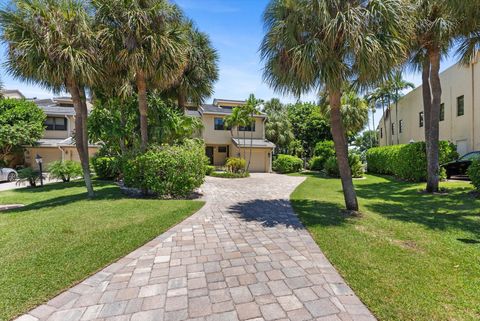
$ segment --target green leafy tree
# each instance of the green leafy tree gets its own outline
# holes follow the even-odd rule
[[[168,89],[177,81],[182,74],[186,65],[188,40],[187,32],[182,13],[178,7],[165,0],[147,0],[143,1],[131,0],[93,0],[98,27],[101,31],[99,37],[104,55],[104,66],[110,71],[116,72],[124,76],[127,83],[134,81],[138,98],[138,105],[140,116],[141,150],[145,151],[148,144],[148,114],[147,91],[154,89]]]
[[[281,103],[279,99],[274,98],[264,104],[264,111],[267,115],[267,119],[265,125],[265,135],[267,139],[275,144],[277,153],[288,153],[288,148],[290,144],[295,138],[293,133],[291,124],[288,118],[287,110],[286,106]]]
[[[354,143],[355,147],[357,147],[359,151],[359,152],[363,154],[365,152],[369,149],[374,147],[378,147],[379,145],[377,133],[375,130],[366,130],[356,136]]]
[[[34,1],[14,0],[11,5],[0,11],[0,23],[2,27],[2,37],[8,46],[8,53],[6,63],[7,71],[16,78],[56,91],[67,90],[71,95],[76,115],[75,119],[76,147],[81,161],[85,182],[89,197],[93,197],[94,193],[90,175],[88,150],[87,114],[85,87],[93,84],[98,79],[100,74],[96,67],[96,63],[99,52],[95,40],[95,33],[92,27],[92,19],[86,6],[86,2],[77,0],[38,0]]]
[[[16,149],[21,147],[23,145],[33,145],[37,140],[41,138],[44,130],[44,123],[46,116],[42,110],[34,103],[30,101],[15,99],[0,99],[0,161],[4,160],[6,156]]]
[[[325,140],[331,140],[332,138],[329,122],[321,112],[319,105],[309,103],[296,102],[298,103],[292,104],[287,106],[287,114],[295,139],[301,144],[302,156],[298,155],[300,157],[311,157],[316,143]],[[290,147],[296,146],[294,150],[299,151],[295,143]],[[291,147],[289,152],[293,155],[295,154]]]
[[[358,204],[347,156],[348,154],[344,126],[341,113],[342,90],[345,82],[353,82],[359,85],[370,84],[384,75],[393,67],[402,62],[406,55],[406,39],[400,39],[408,26],[404,22],[408,17],[407,7],[403,0],[372,0],[368,1],[354,0],[323,0],[317,1],[301,0],[295,1],[271,0],[264,14],[266,33],[260,49],[262,58],[265,62],[264,78],[276,91],[298,95],[314,90],[325,88],[329,95],[332,132],[347,210],[358,210]]]

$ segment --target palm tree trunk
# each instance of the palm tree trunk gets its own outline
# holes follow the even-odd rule
[[[383,96],[382,99],[382,105],[383,123],[383,133],[385,136],[385,141],[386,141],[385,145],[388,145],[388,139],[386,126],[386,122],[385,105],[385,100]]]
[[[438,192],[439,188],[439,121],[441,98],[442,91],[439,74],[440,66],[440,49],[436,49],[429,52],[430,70],[430,79],[432,98],[430,107],[429,124],[430,128],[429,139],[426,144],[427,144],[427,184],[426,190],[430,193]]]
[[[372,110],[372,126],[373,130],[377,133],[376,134],[377,139],[378,137],[378,132],[376,132],[376,131],[375,124],[375,117],[376,107],[374,104],[374,108]],[[372,139],[373,141],[373,138]],[[373,143],[372,144],[373,146]]]
[[[397,146],[399,143],[399,133],[400,128],[399,128],[398,111],[398,89],[396,89],[395,98],[395,104],[396,118],[395,122],[397,125],[396,124],[397,129],[397,133],[396,138],[397,136],[396,142],[397,140]]]
[[[181,92],[179,92],[177,96],[177,100],[178,106],[180,110],[180,111],[185,112],[186,100],[184,94]]]
[[[71,79],[67,81],[67,88],[72,98],[74,109],[76,114],[75,119],[75,143],[82,167],[85,184],[87,189],[88,197],[90,198],[94,197],[94,192],[90,174],[88,150],[88,142],[87,127],[85,122],[87,117],[86,102],[84,103],[80,92],[85,93],[79,87],[74,80]],[[87,141],[87,145],[85,145],[85,141]]]
[[[138,104],[140,116],[140,121],[141,143],[141,151],[143,152],[147,149],[148,143],[148,121],[147,116],[148,112],[147,99],[147,91],[146,80],[143,71],[137,71],[136,80],[137,89],[138,97]]]
[[[247,171],[249,171],[249,169],[251,161],[252,156],[253,142],[253,128],[250,124],[251,127],[249,128],[251,129],[250,132],[250,144],[249,159],[247,167]],[[252,117],[253,119],[253,114]]]
[[[331,127],[335,148],[336,155],[341,179],[345,203],[347,210],[358,211],[358,203],[353,183],[351,172],[348,161],[348,151],[340,108],[341,106],[341,94],[340,90],[329,90],[329,95],[331,110]]]

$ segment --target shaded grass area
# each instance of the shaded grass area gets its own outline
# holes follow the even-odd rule
[[[41,303],[147,242],[195,212],[203,206],[204,202],[179,200],[130,199],[124,197],[117,186],[107,182],[95,181],[96,197],[92,200],[87,200],[83,180],[69,183],[57,183],[34,189],[29,188],[0,192],[0,204],[22,203],[25,207],[0,213],[0,320],[7,320]]]
[[[449,191],[447,195],[429,195],[419,192],[425,185],[400,182],[390,178],[370,175],[364,180],[354,180],[363,216],[359,218],[345,217],[343,210],[344,206],[340,180],[325,178],[317,174],[309,173],[307,179],[291,196],[293,207],[322,250],[362,300],[380,320],[480,320],[480,200],[473,198],[469,193],[472,189],[468,182],[448,182],[441,185]]]

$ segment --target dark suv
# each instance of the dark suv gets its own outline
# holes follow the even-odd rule
[[[467,175],[467,170],[468,168],[471,164],[473,160],[480,159],[480,151],[475,151],[466,154],[454,161],[441,165],[446,170],[447,178],[449,178],[453,176],[463,176]]]

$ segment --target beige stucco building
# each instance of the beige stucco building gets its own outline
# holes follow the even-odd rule
[[[442,72],[440,76],[442,87],[442,92],[440,122],[440,140],[447,140],[456,144],[460,155],[476,150],[480,150],[480,54],[474,63],[464,66],[457,64]],[[398,111],[393,104],[385,114],[385,119],[381,119],[378,126],[380,145],[406,144],[412,141],[425,141],[422,89],[420,85],[400,99],[398,105]]]
[[[70,97],[58,97],[51,99],[34,99],[32,100],[39,108],[43,110],[47,117],[45,123],[45,130],[42,138],[38,140],[34,146],[24,146],[24,154],[23,165],[36,168],[38,166],[35,160],[36,154],[42,157],[45,170],[48,170],[49,163],[59,160],[67,160],[80,161],[73,137],[75,129],[75,112],[73,107],[73,103]],[[19,90],[5,90],[1,92],[6,98],[25,99],[24,95]],[[89,155],[92,156],[97,152],[100,147],[99,145],[89,144]],[[90,103],[87,107],[91,108]]]
[[[200,137],[204,139],[206,146],[206,154],[209,158],[212,165],[219,167],[223,166],[228,157],[239,157],[244,158],[248,161],[250,158],[250,149],[252,153],[251,155],[250,172],[272,172],[272,152],[275,145],[269,141],[265,139],[265,128],[266,114],[260,113],[253,116],[254,121],[251,125],[244,128],[240,127],[239,130],[235,127],[230,130],[224,123],[226,117],[230,115],[235,107],[244,105],[245,101],[218,99],[214,99],[213,104],[204,104],[196,108],[192,106],[187,112],[188,115],[201,118],[203,128]]]

